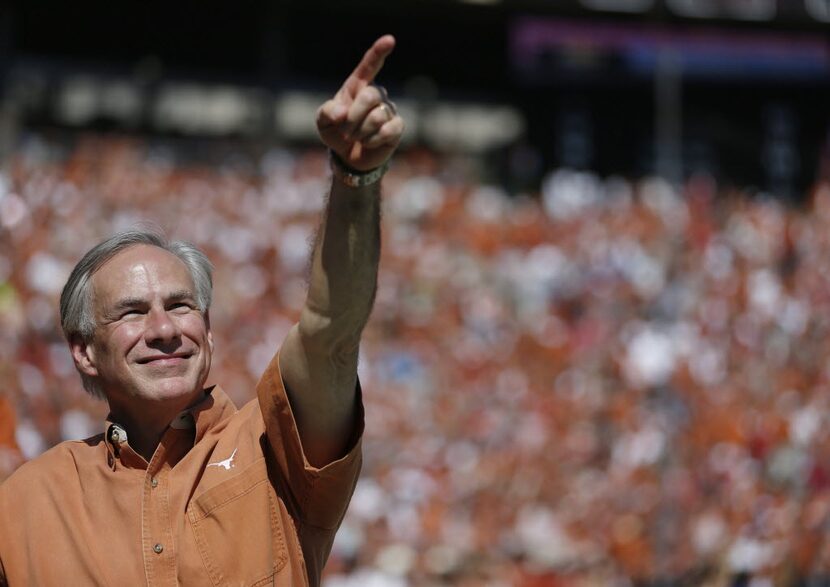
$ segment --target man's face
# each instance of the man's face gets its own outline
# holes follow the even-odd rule
[[[107,261],[92,277],[93,309],[96,325],[92,341],[84,345],[73,344],[73,353],[82,371],[95,378],[109,401],[111,408],[135,406],[146,401],[171,403],[178,409],[185,409],[199,397],[210,367],[213,344],[207,316],[197,309],[194,285],[185,264],[173,254],[151,245],[136,245],[122,251]]]

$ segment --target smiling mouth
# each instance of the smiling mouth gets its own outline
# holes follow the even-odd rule
[[[190,358],[191,354],[172,354],[168,355],[158,355],[142,358],[137,361],[138,364],[173,364]]]

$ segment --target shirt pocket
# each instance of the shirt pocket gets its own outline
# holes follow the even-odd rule
[[[214,586],[234,585],[255,586],[268,584],[285,565],[288,557],[283,529],[278,515],[276,499],[269,482],[264,458],[256,461],[235,476],[209,489],[191,501],[187,513],[202,560]]]

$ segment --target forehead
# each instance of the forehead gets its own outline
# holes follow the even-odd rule
[[[95,300],[102,303],[113,302],[126,297],[142,297],[156,293],[162,294],[182,290],[193,291],[193,282],[185,263],[173,254],[155,246],[142,244],[133,246],[121,251],[107,261],[92,275],[92,286]]]

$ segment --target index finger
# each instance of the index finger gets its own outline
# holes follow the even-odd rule
[[[381,69],[387,56],[391,53],[395,46],[395,40],[393,36],[387,34],[376,40],[372,46],[366,52],[360,62],[344,83],[343,87],[352,98],[358,93],[360,89],[373,82],[375,77]]]

